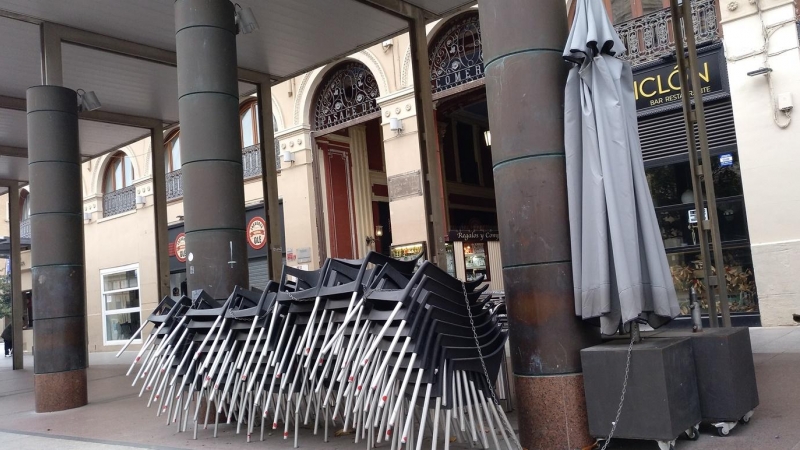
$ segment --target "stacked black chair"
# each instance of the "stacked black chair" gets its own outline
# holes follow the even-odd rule
[[[328,259],[319,270],[305,271],[286,266],[279,281],[269,282],[262,293],[237,287],[226,300],[212,299],[201,291],[193,299],[163,300],[132,340],[150,323],[154,324],[128,373],[140,364],[134,383],[143,378],[140,396],[149,391],[148,407],[157,402],[157,415],[166,414],[168,423],[177,423],[178,431],[185,431],[191,415],[196,438],[200,425],[207,429],[213,413],[214,437],[222,420],[235,425],[238,434],[245,426],[248,443],[259,425],[263,441],[266,427],[276,430],[282,425],[284,440],[293,433],[297,448],[299,426],[312,424],[316,435],[322,423],[326,442],[331,425],[353,432],[355,441],[364,440],[369,448],[385,442],[393,448],[422,449],[423,441],[448,449],[453,433],[458,441],[482,448],[520,448],[503,410],[496,402],[495,385],[505,354],[506,330],[498,315],[505,306],[489,297],[483,279],[462,283],[427,261],[417,268],[417,261],[398,261],[373,252],[361,260]]]

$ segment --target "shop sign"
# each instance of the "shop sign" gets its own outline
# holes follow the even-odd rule
[[[451,230],[448,234],[448,242],[461,241],[499,241],[499,232],[495,230],[482,231],[480,230]]]
[[[182,263],[186,262],[187,256],[186,250],[185,235],[184,233],[180,233],[176,238],[174,242],[174,247],[175,255],[176,259]]]
[[[262,249],[267,244],[266,231],[267,225],[265,220],[263,218],[256,216],[249,221],[247,228],[247,237],[249,245],[256,250]]]
[[[733,155],[729,153],[727,154],[720,155],[719,162],[720,160],[720,166],[723,167],[732,166],[733,164]]]
[[[667,65],[662,65],[636,72],[633,76],[634,93],[636,102],[636,109],[640,112],[645,109],[662,107],[673,104],[677,106],[681,104],[681,77],[676,64],[671,63]],[[698,55],[700,87],[703,96],[707,97],[716,93],[726,93],[726,85],[720,59],[720,51],[714,51]]]
[[[299,248],[297,252],[297,262],[300,263],[304,263],[311,262],[311,248],[309,247],[305,247],[303,248]]]

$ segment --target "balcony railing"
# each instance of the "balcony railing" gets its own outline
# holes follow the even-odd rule
[[[24,239],[29,239],[31,236],[31,228],[30,219],[25,219],[21,221],[20,226],[20,237]]]
[[[669,8],[636,18],[614,26],[628,51],[619,56],[635,66],[658,60],[675,50],[675,41],[672,26],[672,18]],[[714,0],[697,0],[692,2],[692,18],[697,45],[720,40],[720,27]]]
[[[260,145],[256,144],[245,148],[242,151],[243,172],[243,176],[245,179],[261,175],[262,172],[261,167],[261,156]]]
[[[243,178],[246,179],[262,175],[261,160],[261,154],[260,145],[256,144],[242,149]],[[177,170],[166,174],[166,184],[167,200],[171,200],[183,197],[182,180],[182,169]],[[280,162],[279,155],[276,150],[276,164],[278,169],[280,169]]]
[[[183,196],[182,181],[182,169],[177,170],[173,171],[166,174],[166,196],[167,200],[170,200],[182,197]]]
[[[136,209],[136,186],[129,186],[103,195],[103,217],[108,217]]]

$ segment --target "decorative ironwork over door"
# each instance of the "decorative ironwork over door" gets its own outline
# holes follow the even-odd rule
[[[379,92],[378,85],[373,75],[366,66],[358,62],[345,62],[333,69],[323,82],[317,96],[314,113],[315,121],[315,130],[322,130],[346,123],[361,117],[367,116],[380,111],[376,102]]]
[[[457,17],[449,23],[440,31],[430,47],[430,62],[432,91],[436,93],[484,78],[484,70],[480,27],[478,14],[470,12]]]

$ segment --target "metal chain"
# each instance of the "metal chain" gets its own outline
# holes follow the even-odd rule
[[[619,405],[616,414],[615,419],[612,423],[612,428],[601,449],[602,450],[606,450],[606,449],[610,443],[620,419],[621,414],[625,398],[629,374],[630,365],[632,350],[635,340],[633,331],[631,334],[631,342],[630,342],[627,354],[627,359],[623,384]]]
[[[476,347],[486,381],[486,383],[489,388],[492,400],[496,408],[499,406],[499,402],[496,396],[493,384],[487,370],[481,348],[473,318],[466,289],[466,284],[462,281],[462,291],[464,295],[464,299]],[[522,450],[522,447],[517,438],[515,431],[507,426],[507,421],[501,420],[502,423],[498,425],[503,426],[513,440],[516,448]]]

